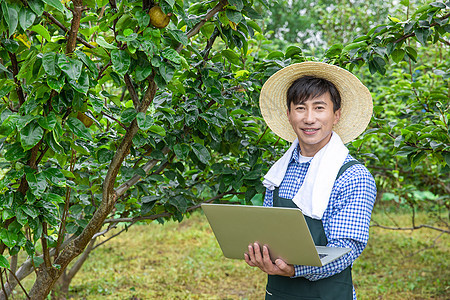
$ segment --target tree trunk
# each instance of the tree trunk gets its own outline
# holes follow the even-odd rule
[[[69,289],[71,282],[88,258],[94,247],[96,240],[96,238],[93,238],[83,253],[71,268],[70,270],[66,270],[62,273],[60,278],[56,283],[52,291],[52,299],[59,300],[64,300],[68,298],[69,294]]]
[[[72,260],[82,253],[93,237],[101,228],[105,219],[110,213],[114,207],[117,199],[117,194],[114,188],[115,181],[121,166],[132,144],[132,139],[138,131],[137,119],[133,120],[115,154],[111,162],[103,184],[103,194],[102,201],[100,205],[92,218],[81,234],[66,246],[54,261],[52,265],[43,264],[37,271],[36,281],[30,291],[31,299],[44,300],[51,291],[59,278]],[[150,78],[148,87],[143,100],[137,110],[140,112],[146,112],[156,93],[157,87],[153,78]]]

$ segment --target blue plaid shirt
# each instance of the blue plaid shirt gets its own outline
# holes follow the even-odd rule
[[[351,248],[352,251],[338,259],[322,267],[316,267],[299,265],[295,265],[295,277],[304,277],[309,280],[314,281],[328,277],[341,272],[350,265],[352,265],[355,259],[361,254],[367,243],[369,236],[369,228],[371,213],[374,203],[376,195],[376,187],[374,179],[366,167],[360,164],[357,164],[350,167],[335,181],[327,208],[324,213],[322,220],[329,247],[344,247]],[[298,191],[304,181],[310,162],[299,163],[299,147],[293,153],[284,178],[279,188],[279,196],[283,198],[292,199]],[[267,190],[263,205],[266,206],[273,206],[273,191]],[[355,159],[350,155],[348,155],[344,163]],[[357,298],[353,288],[353,299]]]

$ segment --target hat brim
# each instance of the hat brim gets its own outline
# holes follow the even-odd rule
[[[333,83],[339,92],[341,97],[341,116],[338,123],[332,128],[340,137],[344,143],[348,143],[356,138],[365,130],[369,123],[372,116],[373,106],[372,98],[369,91],[356,76],[346,70],[336,66],[318,62],[304,62],[291,65],[280,70],[274,74],[266,81],[261,90],[260,97],[260,107],[262,116],[271,130],[283,139],[292,142],[297,137],[292,127],[289,122],[287,115],[286,95],[289,88],[296,79],[305,76],[312,76],[325,79]]]

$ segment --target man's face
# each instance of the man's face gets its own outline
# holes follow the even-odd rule
[[[333,105],[329,92],[315,98],[310,99],[300,104],[295,104],[291,103],[290,111],[288,110],[287,114],[289,121],[295,132],[298,138],[302,154],[304,156],[312,157],[322,148],[328,143],[331,137],[333,126],[339,121],[340,115],[340,109],[333,113]]]

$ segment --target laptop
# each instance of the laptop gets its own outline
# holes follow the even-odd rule
[[[235,259],[244,259],[244,253],[248,253],[248,245],[257,242],[260,246],[267,245],[272,262],[279,258],[289,264],[313,266],[319,267],[327,264],[348,253],[352,249],[321,246],[315,246],[305,219],[300,209],[241,205],[217,204],[205,204],[201,205],[211,227],[225,257]]]

